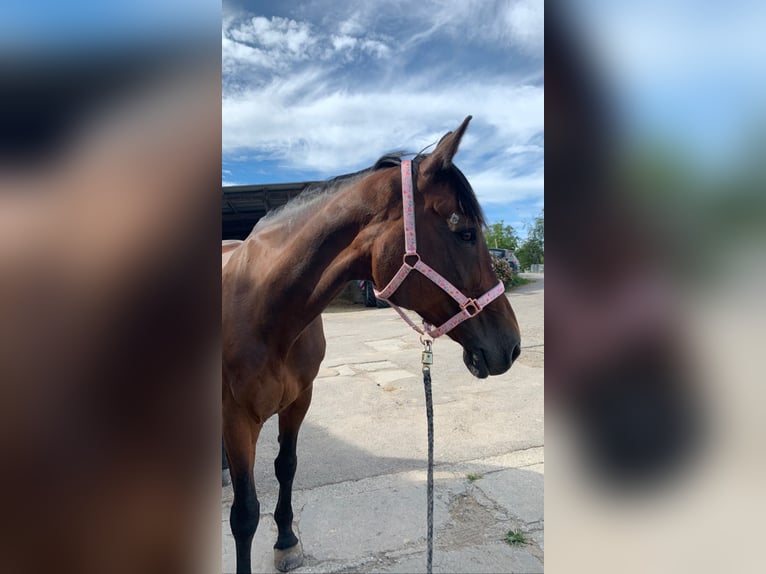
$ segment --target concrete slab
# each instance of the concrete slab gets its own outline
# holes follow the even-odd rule
[[[353,376],[357,373],[349,366],[344,364],[338,366],[335,370],[338,376],[346,377]]]
[[[366,480],[354,485],[342,484],[314,491],[301,511],[299,524],[305,552],[318,560],[333,560],[352,561],[356,559],[370,559],[376,555],[412,545],[422,546],[425,542],[426,530],[426,505],[424,483],[415,475],[406,473]],[[435,530],[439,528],[446,522],[448,516],[446,500],[435,496],[434,509]]]
[[[534,574],[543,572],[543,564],[527,550],[513,548],[501,543],[496,543],[450,551],[434,553],[433,568],[434,573],[497,574]],[[424,553],[419,553],[399,560],[391,566],[368,571],[384,574],[414,574],[426,571],[426,557]]]
[[[407,343],[398,338],[393,338],[391,339],[384,339],[364,342],[366,345],[379,352],[399,351],[408,347]]]
[[[385,360],[383,361],[376,361],[359,363],[355,363],[351,366],[357,371],[376,371],[386,369],[394,369],[398,366],[390,361]]]
[[[416,376],[415,374],[401,369],[393,369],[389,370],[383,370],[369,373],[370,378],[379,385],[403,379],[411,378]]]
[[[523,469],[510,469],[493,472],[476,481],[475,484],[487,497],[495,502],[509,514],[528,524],[536,523],[542,521],[544,517],[544,504],[543,500],[544,488],[544,479],[542,471],[542,465],[536,465]]]

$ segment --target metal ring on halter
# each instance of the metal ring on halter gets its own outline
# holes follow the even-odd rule
[[[470,299],[461,305],[461,309],[467,312],[470,317],[477,315],[481,311],[481,307],[479,303],[474,299]],[[473,312],[468,309],[473,307]]]
[[[417,263],[421,261],[419,254],[415,253],[405,253],[402,260],[404,265],[406,265],[409,267],[414,268]],[[415,263],[410,265],[407,261],[407,257],[415,257],[416,259]]]

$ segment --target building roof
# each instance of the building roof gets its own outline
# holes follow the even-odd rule
[[[263,217],[266,213],[283,205],[293,198],[298,195],[315,182],[314,181],[288,183],[228,186],[222,188],[223,195],[222,202],[222,239],[245,239],[259,219]]]

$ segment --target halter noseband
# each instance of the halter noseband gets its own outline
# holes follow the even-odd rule
[[[401,164],[405,250],[402,266],[381,292],[374,288],[376,297],[389,303],[410,326],[421,335],[426,334],[434,339],[445,334],[464,321],[477,315],[490,303],[504,293],[505,289],[502,281],[477,299],[468,298],[445,278],[422,261],[417,251],[412,172],[412,160],[402,160]],[[434,283],[454,299],[459,305],[461,310],[440,326],[435,328],[424,321],[423,328],[418,327],[400,308],[389,300],[413,269],[419,272]],[[408,263],[408,259],[415,260],[413,264]]]

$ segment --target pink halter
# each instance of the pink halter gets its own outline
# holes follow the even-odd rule
[[[494,300],[504,293],[505,289],[502,280],[493,288],[477,299],[468,298],[445,278],[422,261],[417,251],[412,173],[412,160],[403,160],[401,164],[405,247],[402,266],[381,292],[374,288],[375,296],[389,303],[410,326],[421,335],[426,334],[434,339],[445,334],[467,319],[475,316]],[[424,321],[422,329],[415,324],[400,308],[389,300],[413,269],[424,275],[454,299],[460,306],[461,310],[440,326],[435,328]],[[412,266],[407,262],[407,258],[415,258],[415,262]]]

